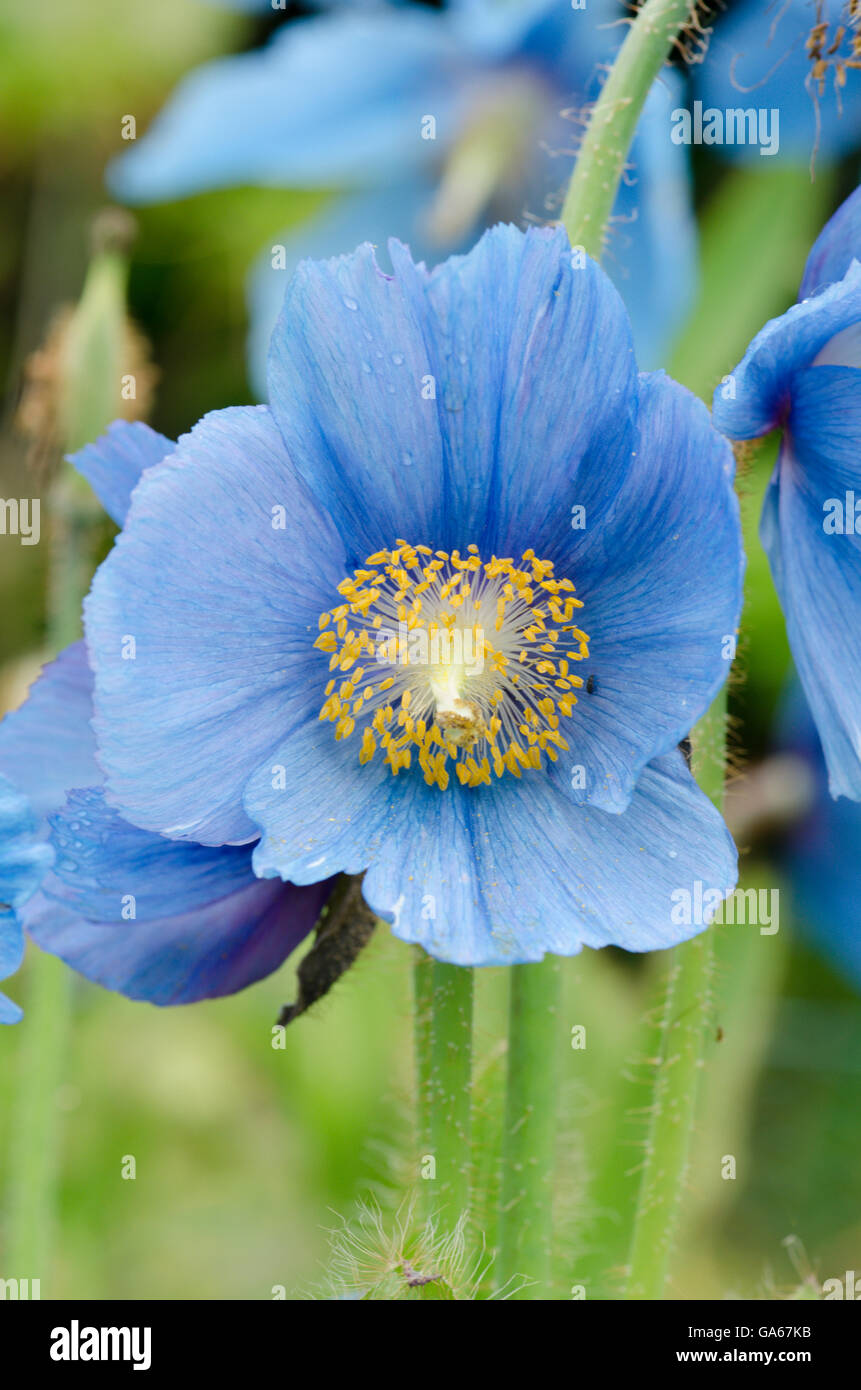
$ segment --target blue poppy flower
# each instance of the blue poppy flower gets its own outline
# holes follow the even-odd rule
[[[37,822],[27,801],[6,778],[0,776],[0,982],[13,975],[20,965],[24,955],[24,938],[19,915],[27,900],[34,891],[50,859],[50,851],[36,839]],[[9,1024],[21,1020],[21,1010],[0,992],[0,1024]]]
[[[573,11],[568,0],[532,0],[505,6],[489,0],[463,0],[444,12],[410,6],[322,15],[283,26],[263,49],[212,62],[189,75],[147,133],[110,167],[107,181],[116,196],[130,202],[156,201],[220,187],[252,184],[343,191],[307,227],[275,237],[275,257],[268,251],[253,275],[250,355],[254,386],[263,397],[266,349],[291,272],[304,256],[345,253],[363,239],[382,242],[393,233],[430,265],[471,245],[483,229],[501,219],[558,217],[582,126],[573,114],[593,99],[623,36],[616,0],[592,0],[585,11]],[[689,201],[687,152],[669,140],[671,110],[678,103],[679,76],[667,70],[648,98],[610,230],[606,264],[630,308],[640,362],[657,365],[690,306],[695,278],[695,228]]]
[[[158,1004],[177,1004],[234,993],[275,970],[313,929],[332,885],[322,882],[309,889],[261,881],[251,870],[252,845],[216,849],[165,839],[130,826],[106,803],[92,729],[92,677],[83,643],[79,641],[43,670],[24,704],[0,723],[0,769],[11,782],[0,781],[0,816],[4,820],[16,810],[29,831],[39,826],[42,840],[30,853],[38,871],[27,880],[28,900],[20,904],[7,952],[21,954],[21,924],[42,948],[57,955],[87,977],[111,989]],[[171,452],[174,444],[144,425],[116,422],[102,439],[82,451],[74,461],[94,487],[110,515],[122,525],[131,492],[143,470]],[[0,917],[0,968],[8,965],[4,917]],[[0,898],[5,899],[4,857],[0,851]],[[13,783],[18,791],[7,801],[2,788]]]
[[[259,840],[253,856],[256,873],[308,885],[337,873],[364,874],[363,893],[373,911],[438,958],[464,964],[515,963],[615,942],[636,951],[673,944],[705,923],[678,920],[676,892],[728,891],[735,880],[735,850],[721,818],[693,781],[677,746],[722,683],[740,606],[742,559],[731,453],[697,400],[662,374],[638,376],[624,306],[602,270],[570,248],[563,231],[496,227],[468,254],[429,272],[392,240],[393,276],[381,274],[370,246],[326,263],[304,262],[292,280],[270,353],[270,407],[233,408],[208,414],[136,487],[124,531],[96,576],[84,613],[96,683],[94,723],[108,802],[143,830],[214,846]]]
[[[848,199],[822,231],[808,258],[798,302],[783,316],[768,323],[754,339],[740,365],[715,392],[714,423],[732,439],[750,439],[780,428],[783,437],[777,462],[766,496],[759,530],[783,609],[795,663],[823,744],[832,794],[861,799],[861,655],[853,635],[861,616],[861,518],[856,513],[856,492],[861,507],[861,265],[853,257],[861,252],[861,188]]]
[[[852,29],[847,25],[846,0],[784,0],[772,5],[760,0],[742,0],[716,19],[704,62],[691,69],[696,94],[705,109],[730,110],[753,108],[764,113],[777,112],[778,156],[806,163],[813,157],[837,158],[861,147],[861,72],[842,68],[845,83],[841,85],[839,64],[851,57]],[[760,160],[759,144],[722,142],[711,147],[725,158],[739,161]],[[819,44],[828,64],[822,71],[821,89],[808,43],[816,25],[826,25]]]

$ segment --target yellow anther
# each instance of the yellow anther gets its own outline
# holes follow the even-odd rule
[[[519,779],[524,770],[540,770],[542,751],[553,761],[568,745],[558,726],[572,715],[581,678],[571,674],[571,665],[589,656],[588,636],[570,621],[580,604],[570,578],[555,579],[552,562],[538,557],[532,549],[523,552],[522,561],[495,555],[483,562],[477,543],[449,551],[411,543],[401,536],[392,550],[378,550],[336,586],[342,601],[320,615],[314,646],[326,655],[329,672],[341,672],[346,679],[326,678],[320,719],[333,725],[336,742],[345,741],[358,729],[360,764],[371,762],[379,746],[385,764],[394,776],[410,768],[413,748],[425,783],[446,790],[453,765],[460,786],[474,790],[507,773]],[[484,632],[485,613],[494,631]]]

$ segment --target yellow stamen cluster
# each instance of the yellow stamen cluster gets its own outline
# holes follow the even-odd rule
[[[379,749],[392,774],[411,767],[414,753],[428,785],[449,786],[449,759],[461,784],[476,787],[507,771],[519,778],[524,770],[541,768],[542,753],[554,761],[569,746],[560,730],[560,717],[570,718],[583,680],[572,672],[572,664],[589,657],[588,636],[571,620],[582,605],[569,578],[555,579],[553,563],[525,550],[520,563],[495,556],[483,562],[476,545],[449,552],[398,540],[393,549],[376,552],[338,586],[341,601],[320,616],[315,646],[328,655],[331,674],[319,718],[334,724],[336,741],[359,734],[359,763],[369,763]]]

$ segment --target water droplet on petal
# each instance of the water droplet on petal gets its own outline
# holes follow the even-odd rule
[[[355,311],[358,307],[357,301],[349,296],[343,296],[343,304],[350,310]]]

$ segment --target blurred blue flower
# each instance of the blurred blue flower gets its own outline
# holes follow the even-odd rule
[[[96,576],[86,607],[87,638],[96,675],[95,730],[111,803],[144,830],[215,846],[261,838],[253,854],[256,873],[308,885],[338,872],[362,873],[366,901],[402,937],[455,964],[516,963],[613,943],[638,951],[673,944],[706,923],[674,918],[675,891],[726,893],[735,881],[735,849],[719,815],[693,782],[677,746],[722,683],[740,606],[742,557],[731,453],[697,400],[661,373],[638,377],[625,308],[602,270],[570,249],[564,231],[499,227],[430,274],[392,240],[393,276],[381,274],[370,246],[326,263],[304,262],[293,278],[271,348],[268,406],[210,413],[136,487],[124,532]],[[136,659],[121,657],[132,633]]]
[[[210,3],[219,8],[232,9],[247,12],[265,14],[269,13],[276,15],[286,9],[286,3],[282,0],[279,4],[279,0],[205,0],[205,3]]]
[[[105,799],[92,729],[92,679],[83,642],[78,642],[45,668],[24,704],[0,723],[0,769],[11,782],[0,781],[0,820],[14,830],[17,814],[23,831],[40,825],[43,841],[19,858],[23,873],[32,860],[40,872],[21,881],[32,897],[19,905],[18,921],[6,937],[7,918],[0,915],[0,978],[23,947],[20,923],[42,948],[61,957],[88,978],[131,997],[159,1004],[179,1004],[236,992],[275,970],[314,927],[331,886],[323,882],[309,889],[260,881],[251,870],[252,845],[215,848],[160,838],[125,823]],[[105,436],[74,459],[114,519],[122,525],[132,490],[144,469],[173,451],[173,444],[144,425],[116,422]],[[5,852],[0,859],[0,898],[6,901]],[[10,1006],[0,996],[0,1022]],[[17,789],[14,798],[3,789],[13,783]],[[19,859],[12,854],[8,862],[16,871]]]
[[[115,195],[131,203],[167,199],[215,188],[248,184],[343,191],[302,230],[277,237],[252,278],[251,376],[261,397],[265,386],[265,354],[290,274],[302,257],[342,253],[363,240],[382,243],[395,234],[430,266],[453,251],[466,251],[482,229],[496,221],[558,217],[581,128],[577,115],[599,90],[601,79],[624,34],[617,0],[594,0],[581,12],[565,0],[529,0],[504,6],[489,0],[461,0],[446,12],[414,7],[328,14],[287,24],[262,49],[211,63],[188,76],[146,135],[109,168],[108,182]],[[611,226],[606,264],[628,305],[641,364],[658,365],[689,307],[695,276],[695,229],[689,202],[687,152],[670,141],[670,114],[681,90],[678,75],[667,70],[648,98]]]
[[[740,364],[715,392],[714,421],[732,439],[750,439],[781,428],[781,448],[765,500],[760,530],[784,613],[795,663],[824,748],[832,794],[861,799],[861,649],[854,636],[861,622],[861,265],[854,257],[861,253],[861,192],[858,188],[824,227],[809,256],[800,290],[800,302],[759,331]]]
[[[13,975],[20,965],[24,955],[24,938],[20,920],[20,912],[35,889],[50,860],[50,851],[36,839],[36,820],[27,801],[6,778],[0,776],[0,982]],[[9,1024],[21,1020],[21,1010],[0,992],[0,1024]]]
[[[784,699],[778,722],[778,746],[782,752],[794,755],[802,764],[807,784],[807,809],[780,843],[779,860],[789,881],[796,915],[803,932],[824,958],[829,960],[857,987],[861,987],[861,935],[858,906],[861,893],[861,807],[846,798],[833,799],[828,793],[828,778],[821,743],[801,689],[795,684]]]
[[[717,16],[704,63],[691,68],[695,94],[705,107],[723,111],[744,108],[778,112],[778,156],[807,163],[815,154],[824,159],[837,158],[861,147],[861,72],[844,68],[845,86],[839,86],[838,64],[851,56],[852,31],[847,24],[847,0],[740,0],[726,15]],[[842,26],[843,39],[827,57],[822,89],[813,76],[814,59],[808,51],[808,40],[817,22],[828,26],[819,43],[824,55],[837,41]],[[723,143],[710,147],[727,159],[760,162],[759,146],[751,143]]]

